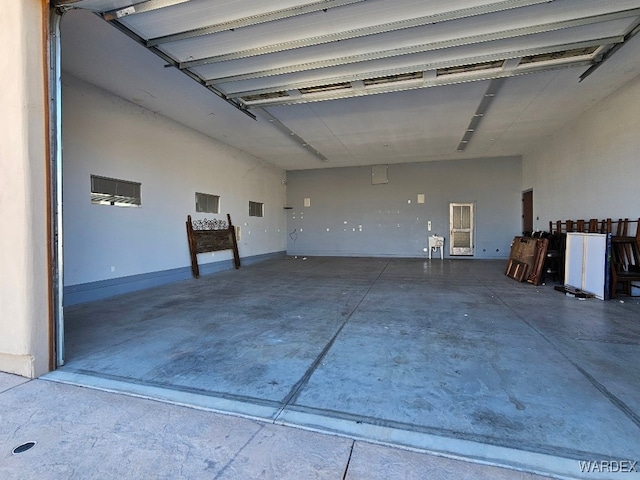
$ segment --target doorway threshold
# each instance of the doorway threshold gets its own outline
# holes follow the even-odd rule
[[[527,451],[429,432],[408,424],[392,425],[379,419],[350,415],[294,405],[287,406],[276,402],[225,395],[221,396],[179,387],[171,388],[144,383],[129,379],[123,379],[95,373],[60,369],[39,377],[44,380],[146,399],[194,409],[241,417],[263,422],[348,438],[413,451],[481,464],[512,469],[521,472],[570,479],[576,478],[576,460],[544,453]],[[594,473],[592,479],[607,478]]]

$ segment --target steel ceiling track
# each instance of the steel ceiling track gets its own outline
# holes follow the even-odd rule
[[[581,75],[579,81],[581,82],[589,76],[629,41],[639,33],[640,33],[640,19],[625,35],[622,42],[617,43],[611,46],[607,51],[603,53],[597,61],[586,71]]]
[[[155,47],[147,47],[146,40],[141,37],[123,24],[119,19],[137,13],[142,13],[172,6],[190,1],[191,0],[148,0],[143,2],[134,4],[124,1],[117,8],[104,11],[98,9],[97,13],[119,30],[164,60],[168,66],[178,67],[177,62],[170,56]],[[252,118],[256,119],[255,115],[247,111],[246,106],[233,99],[230,98],[213,86],[208,85],[197,75],[187,70],[180,70],[186,75],[225,101]],[[85,8],[89,10],[95,10],[90,6],[95,5],[109,4],[114,2],[102,2],[98,0],[58,0],[53,6],[60,9],[75,8]]]
[[[228,103],[252,118],[256,119],[255,115],[254,115],[247,110],[245,105],[229,97],[214,86],[209,85],[196,74],[188,70],[179,70],[190,78],[200,84],[219,97]],[[118,21],[112,21],[111,23],[118,29],[141,45],[145,46],[145,40]],[[170,68],[172,66],[177,68],[177,62],[168,55],[155,47],[146,47],[152,52],[164,60]]]
[[[77,8],[89,10],[103,14],[108,16],[112,15],[119,18],[123,16],[138,13],[143,13],[163,8],[190,1],[191,0],[145,0],[137,2],[133,0],[52,0],[51,3],[54,8],[60,8],[64,9],[73,8]]]

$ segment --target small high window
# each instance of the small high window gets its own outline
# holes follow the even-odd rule
[[[196,212],[211,213],[219,214],[219,201],[220,197],[216,195],[195,192],[195,196],[196,208]]]
[[[250,201],[249,204],[249,216],[259,217],[263,217],[264,215],[264,205],[263,203]]]
[[[125,207],[137,207],[141,206],[141,183],[92,175],[91,176],[91,204],[109,205]]]

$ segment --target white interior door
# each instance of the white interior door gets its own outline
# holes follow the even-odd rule
[[[450,255],[474,255],[474,203],[450,203]]]

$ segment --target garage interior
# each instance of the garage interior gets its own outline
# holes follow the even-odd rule
[[[564,478],[579,478],[578,460],[639,458],[640,399],[638,299],[624,295],[615,300],[579,299],[554,291],[555,278],[537,286],[504,277],[511,242],[523,231],[523,194],[533,192],[531,229],[547,231],[550,222],[572,218],[638,218],[637,153],[640,1],[523,0],[434,2],[367,0],[231,2],[196,0],[61,0],[62,185],[64,265],[64,360],[51,379],[137,395]],[[184,220],[225,219],[228,212],[234,224],[242,266],[235,271],[231,251],[199,254],[200,278],[192,278]],[[452,239],[453,205],[469,205],[472,218],[466,245]],[[95,178],[137,185],[137,194],[99,198]],[[203,212],[194,197],[204,194],[215,200],[213,211]],[[443,236],[445,246],[430,252],[429,237]]]

